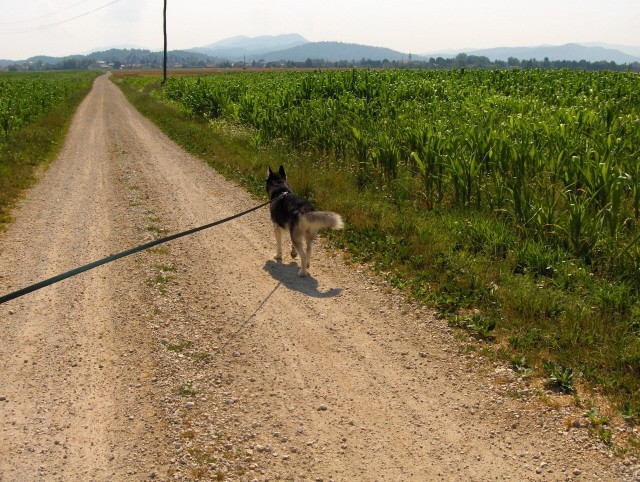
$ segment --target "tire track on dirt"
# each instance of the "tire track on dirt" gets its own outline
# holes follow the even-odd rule
[[[2,436],[0,440],[0,480],[125,480],[139,463],[132,463],[134,447],[147,438],[144,431],[152,427],[139,418],[140,414],[153,413],[156,409],[145,398],[142,390],[131,391],[131,387],[140,384],[141,370],[131,368],[148,366],[144,352],[145,329],[129,325],[131,313],[141,308],[134,294],[140,283],[135,274],[135,260],[106,266],[38,291],[0,307],[2,330],[0,350],[1,395],[7,398],[2,405]],[[38,185],[29,192],[16,213],[16,220],[0,238],[0,290],[7,292],[65,271],[126,247],[140,238],[126,220],[127,205],[122,196],[118,168],[111,160],[111,142],[108,135],[111,119],[105,107],[109,102],[109,82],[102,78],[78,109],[62,152]],[[152,460],[145,469],[150,474],[155,468]]]

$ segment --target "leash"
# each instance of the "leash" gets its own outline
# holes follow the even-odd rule
[[[137,247],[132,248],[113,255],[108,256],[102,259],[71,270],[0,297],[0,305],[9,301],[63,280],[77,275],[97,267],[127,256],[131,255],[158,245],[228,222],[257,210],[285,196],[282,193],[280,196],[242,212],[214,222],[179,233],[175,234],[152,241]]]

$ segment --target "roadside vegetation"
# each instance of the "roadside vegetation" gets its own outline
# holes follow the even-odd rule
[[[34,181],[35,170],[51,161],[60,148],[71,119],[81,101],[89,91],[93,80],[98,72],[78,72],[38,73],[0,73],[0,227],[8,221],[9,210],[21,192]]]
[[[614,408],[613,413],[635,424],[640,416],[640,77],[625,73],[524,70],[492,71],[353,71],[246,73],[172,77],[162,88],[159,76],[116,75],[115,80],[132,102],[174,140],[262,197],[266,167],[286,164],[294,189],[323,208],[341,212],[348,224],[344,232],[331,234],[332,243],[349,251],[356,260],[369,264],[407,294],[436,308],[454,326],[468,333],[485,353],[505,359],[524,377],[539,376],[549,389],[595,397],[604,395]],[[576,401],[593,410],[592,400],[580,400]]]

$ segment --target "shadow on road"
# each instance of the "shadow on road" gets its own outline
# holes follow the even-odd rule
[[[277,281],[290,290],[296,291],[311,297],[320,298],[331,298],[339,295],[344,291],[340,288],[332,288],[324,292],[318,291],[318,281],[311,276],[303,277],[298,276],[299,265],[293,261],[288,264],[284,264],[273,260],[268,260],[263,268],[267,272]]]

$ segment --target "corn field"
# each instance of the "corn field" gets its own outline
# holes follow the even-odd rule
[[[81,72],[66,73],[10,73],[0,74],[0,127],[1,131],[0,144],[7,141],[13,132],[20,128],[39,116],[48,112],[68,99],[70,95],[81,86],[85,86],[93,80],[94,74],[86,72]]]
[[[372,184],[392,191],[395,185],[409,182],[425,209],[470,209],[490,212],[505,219],[525,235],[560,246],[591,263],[602,259],[640,287],[640,252],[638,248],[640,209],[640,76],[629,73],[560,71],[556,70],[513,70],[383,71],[355,70],[345,71],[257,73],[238,73],[170,78],[160,94],[192,115],[213,119],[221,118],[253,128],[255,144],[283,139],[296,148],[318,152],[325,158],[340,163],[364,188]],[[141,85],[152,79],[130,78]]]

